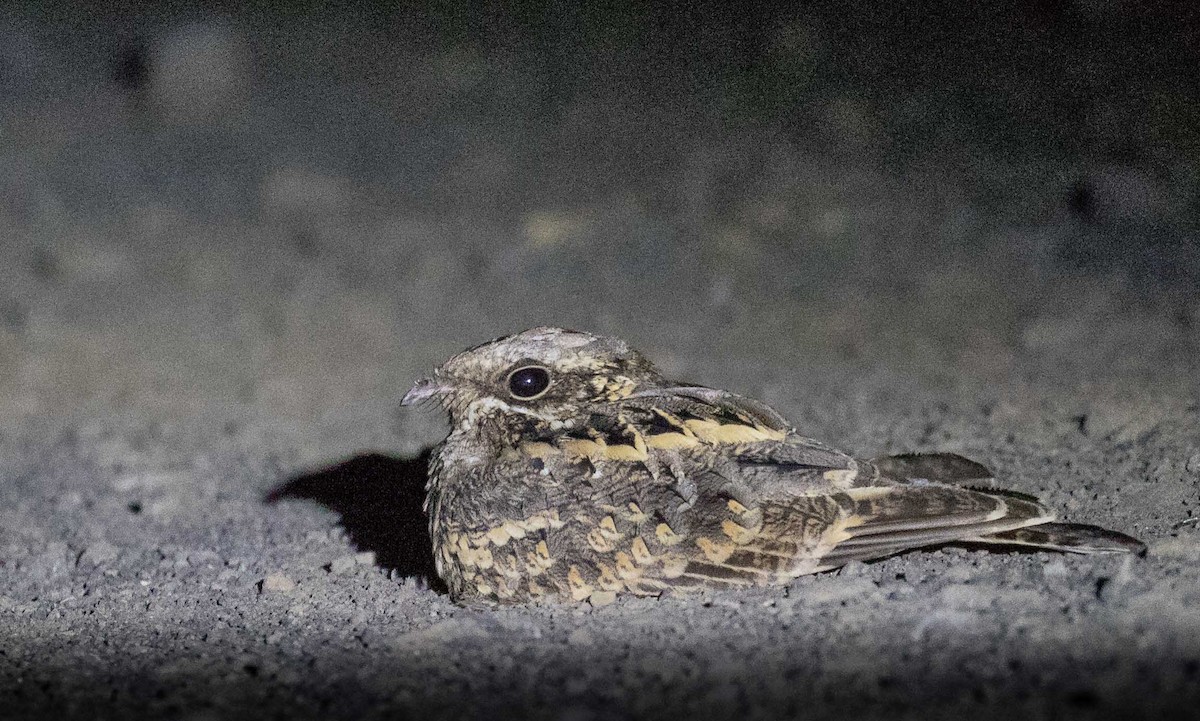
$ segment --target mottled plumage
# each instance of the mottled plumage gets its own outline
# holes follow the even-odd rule
[[[893,456],[864,462],[795,432],[776,411],[757,401],[723,391],[671,382],[621,340],[554,328],[536,328],[478,346],[452,358],[407,394],[405,405],[435,398],[451,414],[452,430],[433,455],[426,504],[438,570],[457,602],[521,603],[543,599],[605,603],[622,593],[653,595],[679,590],[777,584],[854,561],[878,558],[912,548],[952,542],[1025,545],[1084,553],[1140,552],[1144,546],[1127,536],[1095,527],[1053,523],[1053,514],[1034,498],[989,487],[991,475],[981,464],[950,454]]]

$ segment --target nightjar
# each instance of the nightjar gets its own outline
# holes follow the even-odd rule
[[[779,413],[761,402],[721,390],[670,381],[620,339],[543,326],[485,343],[455,356],[407,392],[402,405],[434,399],[450,414],[452,430],[432,455],[426,502],[437,568],[456,602],[472,604],[521,603],[542,600],[607,603],[620,594],[651,595],[697,589],[782,584],[796,577],[945,542],[1023,546],[1081,553],[1141,553],[1145,547],[1133,538],[1093,526],[1053,522],[1054,514],[1033,497],[992,487],[991,474],[982,465],[954,454],[900,455],[862,461],[797,433]]]

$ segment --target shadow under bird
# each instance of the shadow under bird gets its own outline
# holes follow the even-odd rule
[[[995,488],[990,472],[978,463],[953,454],[901,455],[862,461],[797,433],[779,413],[761,402],[721,390],[667,381],[646,358],[619,339],[542,326],[486,343],[456,355],[406,393],[402,405],[437,401],[449,414],[453,428],[431,457],[426,503],[437,569],[455,601],[469,604],[522,603],[544,600],[606,604],[620,594],[651,595],[700,589],[782,584],[800,576],[922,547],[950,543],[1022,546],[1084,554],[1143,553],[1145,545],[1125,535],[1093,526],[1054,522],[1054,513],[1031,496]]]

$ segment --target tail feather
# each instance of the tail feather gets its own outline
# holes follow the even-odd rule
[[[822,568],[832,568],[853,560],[868,560],[888,556],[908,549],[950,543],[1014,531],[1032,525],[1049,522],[1054,517],[1045,507],[1024,498],[974,490],[963,487],[926,482],[921,485],[902,485],[854,489],[846,492],[852,503],[847,510],[852,523],[832,529],[840,537],[820,558]]]
[[[1033,496],[997,487],[991,472],[982,464],[952,453],[887,455],[870,461],[882,475],[906,483],[919,483],[926,486],[944,484],[979,493],[1002,502],[1006,511],[1002,519],[993,520],[992,527],[961,525],[954,530],[962,532],[954,542],[1000,546],[1021,546],[1081,554],[1146,553],[1146,545],[1127,535],[1095,526],[1053,522],[1053,515]],[[946,540],[942,529],[928,528],[931,524],[918,522],[886,529],[887,523],[875,523],[876,528],[890,532],[870,539],[861,537],[873,534],[872,529],[861,529],[839,549],[843,556],[862,558],[870,556],[873,549],[880,556],[909,547]]]
[[[1146,545],[1128,535],[1091,525],[1050,522],[1022,528],[963,539],[967,543],[1025,546],[1049,550],[1083,554],[1104,554],[1127,553],[1142,555],[1146,554]]]

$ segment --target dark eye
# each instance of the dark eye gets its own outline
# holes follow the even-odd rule
[[[550,386],[550,375],[548,370],[539,366],[526,366],[513,370],[508,377],[508,388],[513,397],[520,399],[527,400],[535,398],[542,394]]]

